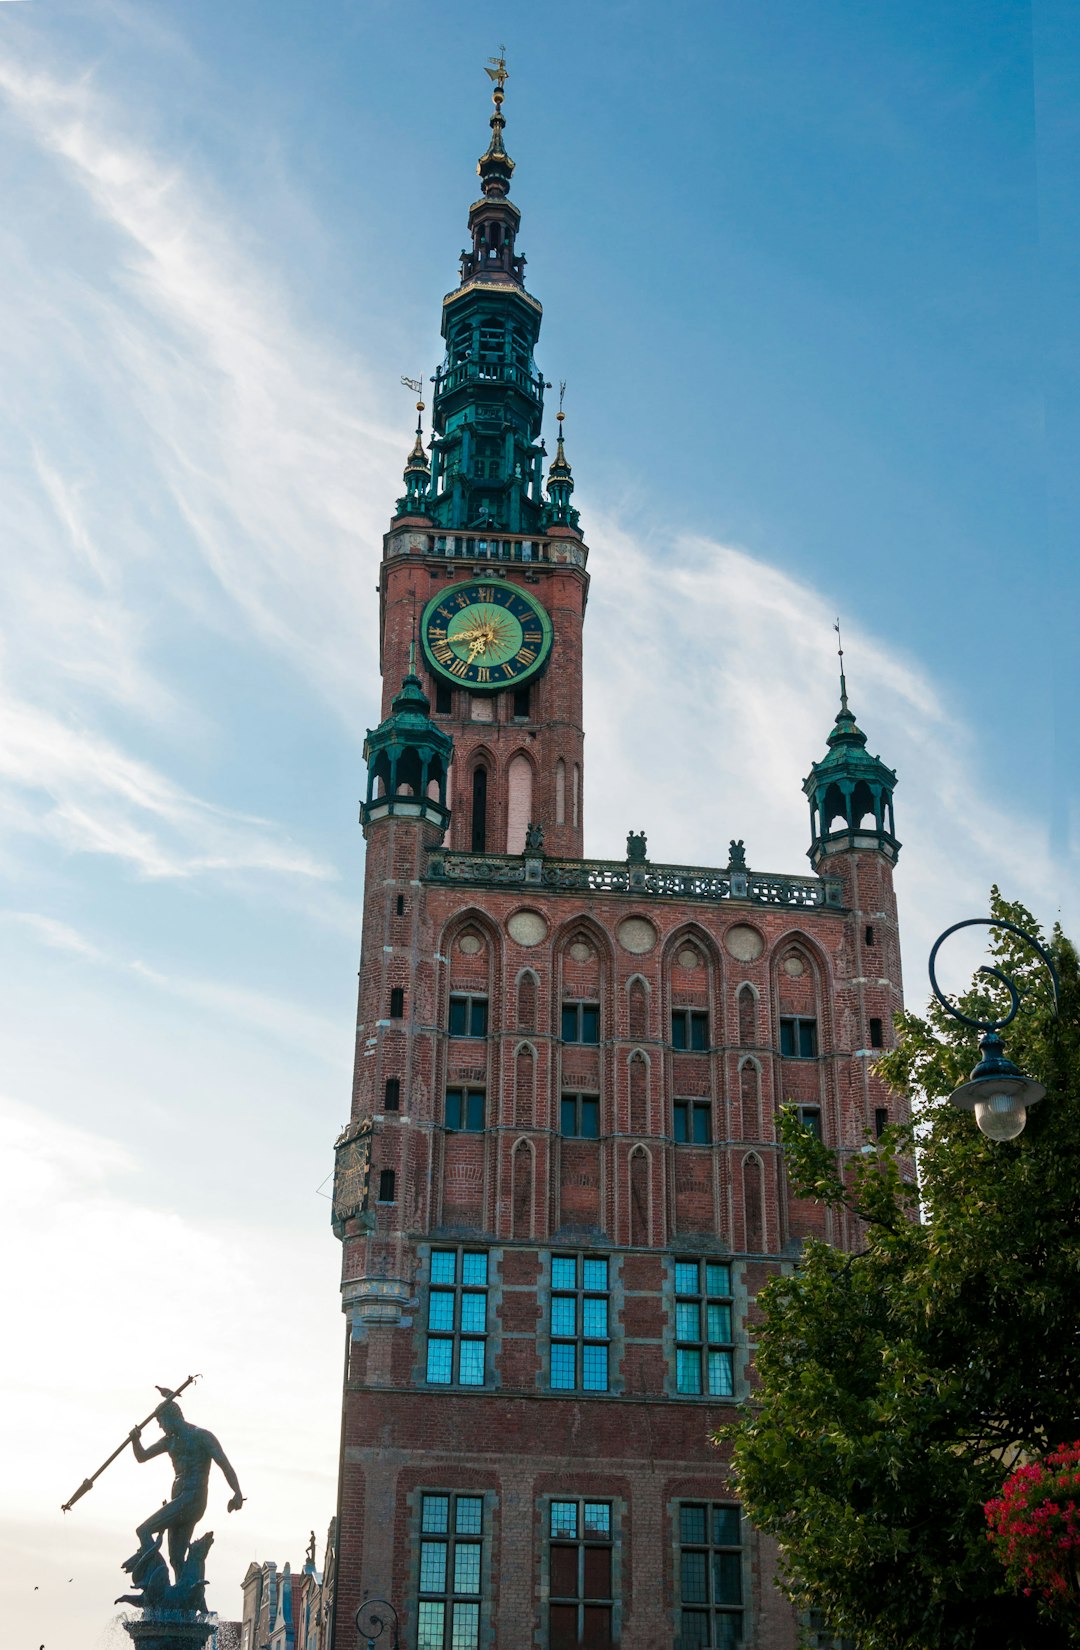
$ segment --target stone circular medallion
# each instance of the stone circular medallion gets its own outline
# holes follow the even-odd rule
[[[799,955],[791,953],[784,958],[782,964],[783,972],[792,977],[800,977],[806,972],[806,966],[804,961]]]
[[[748,924],[734,924],[727,932],[724,938],[725,946],[730,955],[740,961],[751,962],[760,957],[764,948],[764,942],[760,933],[753,927]]]
[[[475,955],[483,949],[483,939],[478,935],[469,931],[458,939],[458,948],[464,955]]]
[[[676,960],[678,965],[682,968],[690,970],[698,968],[701,964],[701,957],[697,950],[691,947],[685,947],[678,952]]]
[[[588,961],[593,955],[593,948],[583,939],[572,942],[569,948],[569,954],[572,959],[578,962]]]
[[[540,944],[547,937],[548,928],[544,917],[536,911],[526,909],[512,913],[507,922],[507,930],[511,938],[520,945],[528,947]]]
[[[620,944],[627,952],[640,955],[651,951],[657,942],[657,931],[651,922],[641,917],[628,917],[618,924],[617,935]]]

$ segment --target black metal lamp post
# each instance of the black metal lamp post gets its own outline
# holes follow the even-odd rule
[[[376,1642],[388,1628],[392,1634],[386,1650],[401,1650],[398,1616],[395,1608],[388,1600],[381,1598],[368,1599],[367,1597],[356,1612],[355,1619],[358,1636],[357,1650],[361,1650],[361,1641],[363,1641],[363,1650],[377,1650]],[[379,1611],[387,1611],[392,1619],[388,1620]]]
[[[930,981],[935,997],[951,1017],[984,1033],[980,1041],[981,1060],[972,1071],[969,1080],[948,1096],[951,1104],[962,1110],[974,1110],[977,1126],[988,1137],[999,1142],[1016,1138],[1025,1128],[1028,1108],[1044,1098],[1047,1090],[1034,1078],[1027,1076],[1006,1056],[999,1032],[1014,1020],[1020,1005],[1020,994],[1013,980],[999,969],[983,965],[977,972],[993,977],[1006,986],[1010,997],[1009,1011],[1002,1017],[994,1019],[970,1018],[952,1005],[939,988],[934,967],[937,954],[944,941],[960,929],[976,926],[1005,929],[1017,935],[1037,953],[1048,968],[1056,1008],[1058,1001],[1059,981],[1052,958],[1042,945],[1018,926],[1002,919],[967,919],[951,926],[938,937],[929,956]]]

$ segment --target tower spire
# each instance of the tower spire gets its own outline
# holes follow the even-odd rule
[[[428,457],[423,444],[422,416],[425,409],[425,403],[421,397],[423,381],[402,376],[401,383],[418,395],[416,404],[417,420],[414,444],[407,458],[404,474],[406,494],[397,501],[397,515],[427,515],[430,508],[431,471]]]
[[[838,654],[840,665],[841,707],[842,712],[848,712],[848,704],[844,664],[844,653],[841,634],[840,620],[838,616],[834,623],[834,628],[838,638]]]
[[[557,413],[557,447],[555,457],[550,467],[547,480],[548,506],[546,515],[550,525],[568,526],[576,530],[578,523],[578,512],[572,508],[570,501],[574,486],[571,467],[565,456],[563,425],[565,418],[563,407],[566,388],[566,382],[561,380],[559,388],[559,409]]]

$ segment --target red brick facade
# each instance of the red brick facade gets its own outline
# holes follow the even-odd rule
[[[459,535],[456,556],[420,521],[398,522],[387,539],[382,581],[384,715],[406,671],[416,613],[442,583],[469,576],[526,582],[554,619],[551,663],[516,718],[513,693],[494,694],[482,712],[463,689],[433,721],[454,736],[447,841],[422,802],[369,809],[353,1121],[372,1121],[369,1208],[343,1214],[343,1298],[349,1326],[340,1499],[340,1558],[334,1650],[354,1650],[353,1615],[365,1590],[391,1598],[401,1614],[404,1645],[434,1644],[438,1612],[420,1618],[422,1501],[465,1496],[481,1526],[478,1592],[425,1591],[446,1612],[479,1608],[478,1645],[506,1650],[564,1644],[575,1605],[551,1606],[573,1546],[552,1557],[552,1505],[600,1508],[612,1527],[593,1564],[611,1598],[579,1609],[583,1645],[613,1640],[628,1650],[717,1642],[736,1627],[754,1650],[794,1650],[797,1624],[774,1584],[775,1553],[742,1522],[738,1549],[725,1554],[729,1611],[703,1614],[716,1640],[685,1636],[680,1508],[731,1504],[722,1458],[708,1439],[750,1389],[754,1295],[810,1233],[846,1246],[859,1240],[845,1219],[790,1197],[776,1135],[778,1106],[797,1102],[829,1142],[855,1152],[897,1108],[873,1072],[873,1046],[891,1041],[892,1014],[902,1005],[891,848],[852,831],[829,836],[816,859],[822,877],[765,878],[734,866],[713,873],[632,859],[620,867],[581,860],[581,791],[555,794],[555,771],[581,768],[581,627],[587,588],[584,545],[567,533],[531,546],[532,561],[491,566],[488,541]],[[710,1262],[731,1287],[719,1313],[732,1313],[730,1398],[680,1392],[675,1267]],[[581,1390],[582,1336],[574,1390],[553,1390],[555,1258],[605,1259],[606,1333],[592,1346],[606,1391]],[[428,1368],[433,1252],[444,1269],[485,1254],[485,1314],[471,1386],[459,1378],[460,1315],[442,1341],[450,1374]],[[510,762],[524,753],[534,769],[529,817],[545,825],[544,850],[505,853]],[[468,853],[472,769],[479,759],[489,767],[487,852]],[[441,1293],[447,1314],[462,1288],[460,1274]]]

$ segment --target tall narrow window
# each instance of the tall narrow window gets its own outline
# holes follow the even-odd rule
[[[389,1017],[393,1019],[399,1019],[403,1017],[404,1011],[404,988],[392,988],[390,994]]]
[[[395,1077],[386,1079],[384,1097],[384,1109],[397,1111],[400,1107],[400,1078]]]
[[[873,947],[875,944],[875,939],[874,928],[872,924],[865,925],[865,943],[867,947]]]
[[[436,683],[435,692],[435,712],[439,715],[450,715],[452,711],[452,691],[449,684],[440,680]]]
[[[580,825],[580,800],[581,772],[580,765],[576,763],[573,765],[572,786],[572,822],[575,829]]]
[[[818,1053],[818,1036],[816,1019],[807,1017],[785,1017],[780,1019],[780,1032],[781,1054],[789,1058],[815,1058]]]
[[[874,1130],[876,1138],[881,1138],[885,1130],[889,1125],[889,1113],[887,1108],[883,1107],[875,1108],[874,1117]]]
[[[676,1385],[679,1394],[730,1397],[733,1392],[733,1347],[731,1269],[728,1263],[695,1259],[675,1261]]]
[[[603,1392],[608,1390],[609,1300],[608,1258],[595,1258],[578,1255],[557,1255],[552,1257],[551,1332],[551,1390],[575,1390]]]
[[[613,1643],[612,1628],[614,1597],[612,1511],[611,1503],[582,1500],[552,1501],[549,1525],[549,1650],[605,1650]]]
[[[513,704],[513,714],[515,718],[528,719],[530,712],[530,686],[526,686],[515,689]]]
[[[679,1594],[682,1646],[732,1650],[743,1642],[743,1564],[741,1510],[737,1505],[709,1503],[682,1503],[679,1507]]]
[[[798,1105],[796,1109],[798,1119],[801,1125],[816,1139],[820,1141],[822,1137],[821,1107],[810,1105]]]
[[[450,996],[448,1030],[451,1037],[486,1038],[488,1021],[488,997],[469,994],[454,994]]]
[[[474,769],[472,790],[471,847],[474,852],[486,851],[487,835],[487,770],[482,764]]]
[[[884,1047],[883,1030],[883,1020],[878,1017],[870,1017],[869,1023],[870,1046],[874,1049],[880,1049]]]
[[[555,774],[555,800],[556,824],[565,824],[566,806],[566,767],[564,759],[560,758],[556,761]]]
[[[519,754],[511,760],[507,772],[506,853],[522,853],[526,845],[527,828],[533,817],[533,773],[532,764],[526,756]]]
[[[458,1494],[423,1494],[421,1501],[421,1539],[420,1552],[417,1650],[478,1650],[483,1562],[484,1517],[482,1496]]]
[[[378,1203],[395,1203],[395,1193],[396,1181],[395,1172],[389,1169],[385,1169],[380,1172],[378,1195]]]
[[[708,1013],[703,1011],[680,1008],[672,1011],[672,1046],[677,1050],[705,1051],[709,1045],[709,1028]]]
[[[436,1249],[431,1254],[427,1331],[426,1379],[429,1384],[475,1386],[484,1385],[487,1317],[488,1256],[486,1251]]]

